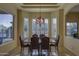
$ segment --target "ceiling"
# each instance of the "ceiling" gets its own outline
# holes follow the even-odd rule
[[[74,7],[69,11],[72,12],[79,12],[79,5],[78,5]]]
[[[62,3],[58,4],[60,3],[21,3],[23,4],[19,4],[19,9],[24,10],[22,11],[35,12],[50,12],[58,10],[59,8],[63,6],[63,4]]]

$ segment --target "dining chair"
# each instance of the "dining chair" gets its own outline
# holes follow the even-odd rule
[[[38,50],[37,51],[36,53],[39,53],[39,41],[38,43],[39,38],[37,37],[32,37],[31,39],[30,50],[31,55],[35,55],[33,53],[34,50]],[[35,54],[37,55],[39,54]]]
[[[58,51],[58,55],[59,53],[59,49],[58,48],[60,36],[58,35],[54,43],[51,43],[50,46],[54,46],[55,47],[55,51]]]
[[[41,39],[41,51],[42,51],[42,55],[50,55],[50,46],[49,46],[49,38],[48,37],[44,37]],[[46,52],[46,54],[44,54]],[[44,53],[43,52],[44,52]]]
[[[19,40],[20,40],[21,52],[21,53],[19,54],[24,55],[24,48],[27,47],[29,48],[30,45],[25,42],[24,41],[21,37],[20,35]]]

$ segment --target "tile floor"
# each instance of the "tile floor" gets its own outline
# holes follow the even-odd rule
[[[24,51],[22,52],[20,52],[20,48],[17,47],[11,51],[6,55],[4,54],[0,54],[1,57],[1,55],[4,56],[31,56],[30,53],[29,51],[28,53],[28,48],[24,48]],[[51,47],[50,57],[51,56],[58,56],[59,55],[57,50],[55,50],[55,47]],[[34,49],[33,54],[34,56],[38,56],[38,52],[35,50]],[[44,53],[43,57],[44,55],[47,56],[47,55],[44,54],[47,54],[47,52],[45,51],[42,52]],[[70,56],[70,54],[66,53],[65,52],[65,56]]]

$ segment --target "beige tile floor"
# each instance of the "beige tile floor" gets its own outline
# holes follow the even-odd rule
[[[20,51],[20,47],[19,49],[18,47],[14,49],[8,53],[6,54],[8,55],[3,54],[5,53],[1,54],[0,55],[1,56],[30,56],[30,54],[28,51],[28,48],[24,48],[24,50],[21,54]],[[51,47],[50,57],[51,56],[58,56],[58,53],[56,49],[55,51],[55,47]],[[65,53],[65,56],[71,56],[67,53]],[[35,51],[34,52],[35,54]]]
[[[0,54],[0,56],[30,56],[30,53],[28,52],[28,48],[24,48],[24,51],[22,52],[20,52],[20,48],[16,47],[18,48],[13,49],[13,50],[6,54],[4,53]],[[58,56],[58,52],[59,51],[55,50],[55,47],[51,47],[50,57],[51,56]],[[69,54],[65,53],[65,56],[71,56]]]

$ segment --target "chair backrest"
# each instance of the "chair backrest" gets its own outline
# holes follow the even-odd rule
[[[40,34],[40,39],[41,39],[46,36],[44,34]]]
[[[38,49],[39,45],[38,40],[40,39],[37,37],[32,37],[31,40],[31,49]]]
[[[48,51],[49,47],[49,38],[47,37],[43,37],[41,40],[41,48],[43,49],[47,49]]]
[[[38,35],[37,34],[33,34],[32,37],[38,37]]]
[[[23,47],[23,41],[21,37],[21,35],[19,38],[21,47]]]

